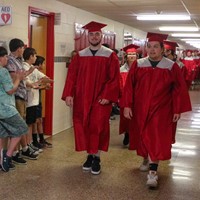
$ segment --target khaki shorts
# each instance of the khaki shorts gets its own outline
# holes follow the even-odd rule
[[[16,108],[18,111],[21,117],[25,120],[26,118],[26,101],[24,100],[19,99],[15,99]]]

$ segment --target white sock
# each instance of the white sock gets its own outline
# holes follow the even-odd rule
[[[18,150],[13,152],[13,156],[16,156],[18,152]]]
[[[25,152],[27,151],[28,147],[29,146],[26,146],[22,148],[22,151]]]

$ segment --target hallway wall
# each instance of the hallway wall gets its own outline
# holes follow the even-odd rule
[[[55,57],[60,57],[69,56],[71,51],[74,49],[74,23],[85,24],[91,21],[97,21],[102,22],[108,24],[108,25],[105,29],[116,33],[116,48],[120,48],[123,47],[123,36],[124,30],[128,31],[133,34],[133,36],[140,39],[144,39],[146,37],[146,33],[144,32],[125,25],[109,19],[99,16],[93,14],[62,3],[55,0],[33,0],[0,0],[0,6],[12,6],[12,24],[7,26],[0,26],[0,41],[7,41],[7,45],[11,38],[19,38],[23,40],[27,45],[28,41],[28,10],[29,6],[45,10],[45,11],[57,13],[61,13],[61,25],[55,25]],[[64,61],[59,62],[54,62],[54,94],[53,117],[53,135],[72,126],[71,117],[71,113],[70,109],[66,107],[64,103],[61,99],[62,90],[64,85],[65,79],[67,73],[66,64]]]

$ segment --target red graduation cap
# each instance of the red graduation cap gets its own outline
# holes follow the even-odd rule
[[[148,42],[155,41],[162,42],[167,39],[168,35],[169,34],[162,34],[149,32],[147,34]]]
[[[127,53],[130,52],[137,52],[137,50],[140,46],[133,44],[129,44],[131,45],[128,45],[125,47],[121,49]]]
[[[175,51],[177,46],[178,47],[179,47],[177,43],[173,41],[169,41],[165,40],[163,41],[164,43],[164,48],[168,50],[172,50]]]
[[[194,51],[190,49],[188,49],[187,48],[186,53],[190,52],[191,53]]]
[[[107,24],[103,24],[98,22],[92,21],[90,22],[82,27],[82,28],[87,29],[88,29],[88,32],[101,32],[101,29],[106,26],[107,26]]]

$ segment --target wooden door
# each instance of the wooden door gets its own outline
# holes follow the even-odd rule
[[[46,61],[46,47],[47,27],[47,17],[38,15],[33,14],[35,15],[31,15],[31,41],[30,46],[35,49],[36,49],[37,55],[44,57]],[[45,118],[45,99],[46,97],[44,89],[41,93],[42,93],[42,117]],[[46,73],[46,65],[45,67],[42,71],[45,75]]]
[[[29,42],[29,46],[35,48],[37,52],[37,54],[44,57],[46,62],[46,67],[43,71],[44,75],[45,74],[52,79],[54,79],[54,27],[55,13],[53,13],[43,10],[37,8],[29,7],[29,30],[28,34]],[[54,87],[51,88],[53,89],[46,91],[44,91],[42,95],[43,114],[44,124],[44,133],[48,135],[52,135],[53,133],[53,93]]]

